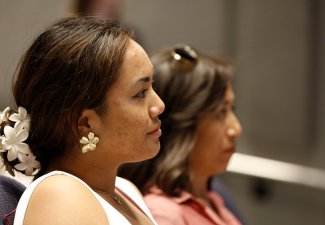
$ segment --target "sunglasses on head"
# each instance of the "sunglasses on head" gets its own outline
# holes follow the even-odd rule
[[[185,44],[181,45],[179,45],[174,48],[171,52],[171,57],[175,64],[175,65],[183,67],[185,69],[192,69],[196,64],[198,60],[198,55],[194,49],[190,46]]]

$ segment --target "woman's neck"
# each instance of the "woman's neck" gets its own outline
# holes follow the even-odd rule
[[[203,199],[207,198],[208,190],[208,185],[207,187],[209,177],[202,174],[198,174],[194,172],[191,172],[191,176],[192,192],[193,195],[199,198],[203,198]]]
[[[48,167],[48,171],[59,170],[69,173],[76,176],[85,182],[93,189],[104,191],[109,193],[113,193],[115,188],[115,183],[117,172],[118,166],[113,164],[114,163],[107,162],[105,166],[101,166],[101,164],[95,162],[90,154],[87,156],[83,154],[78,154],[76,155],[71,153],[66,155],[52,162]]]
[[[196,174],[197,175],[192,175],[192,193],[197,200],[198,201],[203,205],[210,208],[210,209],[215,210],[215,209],[212,203],[209,198],[209,194],[208,196],[209,191],[208,186],[209,176],[207,176]]]

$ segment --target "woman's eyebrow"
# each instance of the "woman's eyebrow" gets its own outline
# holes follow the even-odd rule
[[[146,77],[143,77],[137,80],[136,83],[141,83],[142,82],[146,83],[150,81],[151,79],[152,78],[148,76],[144,76]]]
[[[131,89],[132,88],[144,85],[150,82],[151,81],[151,77],[149,76],[145,76],[143,77],[142,77],[136,80],[128,85]]]

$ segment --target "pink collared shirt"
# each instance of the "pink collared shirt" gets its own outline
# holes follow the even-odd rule
[[[152,187],[149,193],[144,196],[145,200],[154,218],[159,225],[241,225],[237,218],[224,206],[223,200],[221,196],[214,192],[209,192],[208,195],[209,200],[211,201],[215,210],[213,210],[199,202],[193,195],[186,191],[182,191],[180,197],[171,197],[165,194],[162,190],[157,187]]]

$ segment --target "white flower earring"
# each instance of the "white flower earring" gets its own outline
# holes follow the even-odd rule
[[[86,153],[86,152],[95,150],[96,149],[96,145],[99,141],[99,137],[95,136],[95,134],[91,132],[88,133],[88,138],[84,136],[80,139],[80,143],[84,145],[82,148],[82,153]]]

